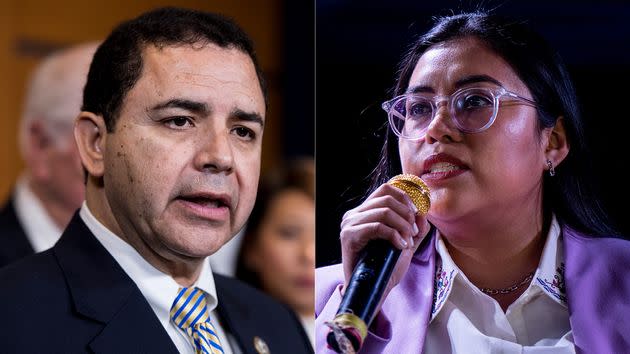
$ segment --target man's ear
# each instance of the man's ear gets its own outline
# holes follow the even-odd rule
[[[545,129],[546,136],[545,149],[545,161],[543,161],[544,166],[545,169],[549,169],[547,161],[550,161],[554,168],[561,164],[568,154],[570,149],[570,145],[568,139],[564,125],[564,119],[561,115],[556,121],[554,127]]]
[[[90,112],[82,111],[75,121],[74,134],[82,164],[89,174],[96,177],[102,177],[104,173],[104,156],[107,133],[106,126],[103,117]]]

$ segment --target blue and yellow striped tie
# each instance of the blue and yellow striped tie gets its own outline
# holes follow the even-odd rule
[[[206,306],[205,296],[203,291],[197,288],[181,288],[171,307],[170,314],[171,320],[189,336],[193,341],[196,349],[196,353],[215,354],[224,354],[216,330],[211,321]]]

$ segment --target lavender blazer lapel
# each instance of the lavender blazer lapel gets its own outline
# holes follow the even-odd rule
[[[436,257],[435,238],[435,233],[428,235],[414,257],[407,273],[399,285],[392,291],[383,307],[383,313],[391,319],[392,338],[384,353],[421,353],[423,348],[430,319],[433,299]]]
[[[572,331],[577,352],[592,353],[630,353],[630,322],[626,321],[630,313],[630,256],[630,242],[621,239],[602,237],[588,237],[563,225],[563,237],[565,257],[565,283]]]

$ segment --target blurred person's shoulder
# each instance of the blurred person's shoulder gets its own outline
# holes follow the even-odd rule
[[[28,240],[24,229],[20,223],[15,209],[13,195],[0,206],[0,268],[26,256],[33,254],[33,248]]]

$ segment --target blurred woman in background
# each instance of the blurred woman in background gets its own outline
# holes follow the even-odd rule
[[[284,168],[276,169],[262,178],[255,206],[248,221],[237,264],[236,277],[264,291],[292,308],[301,319],[312,343],[314,338],[314,312],[315,220],[314,185],[314,162],[312,158],[295,160]]]

